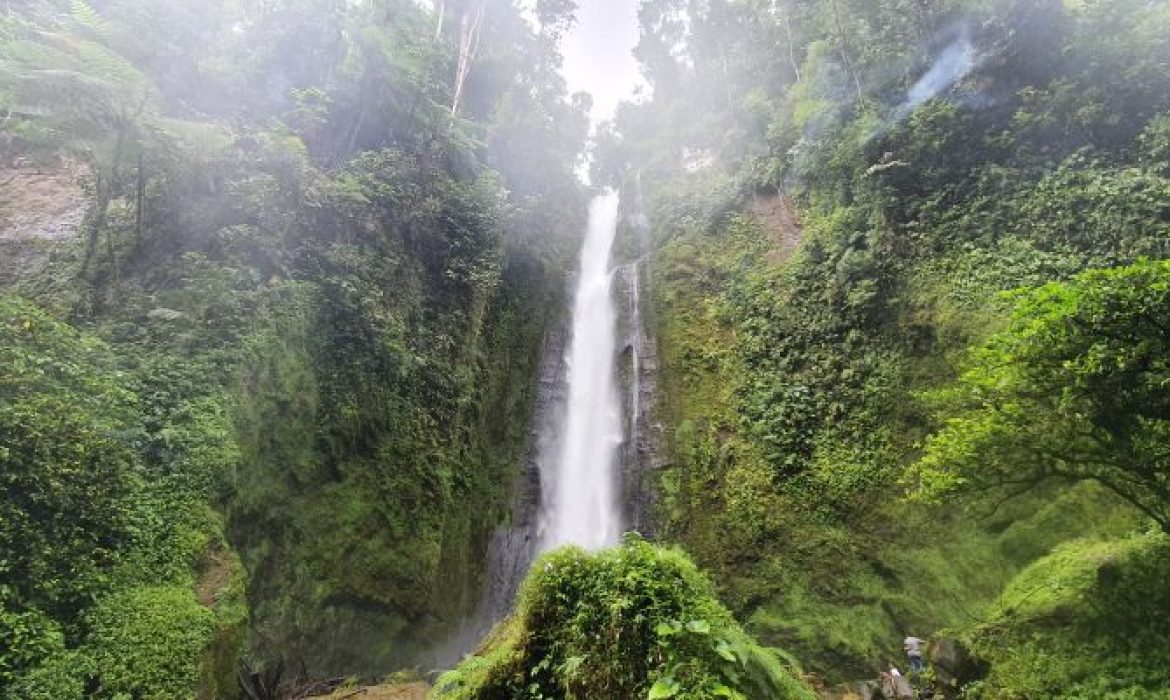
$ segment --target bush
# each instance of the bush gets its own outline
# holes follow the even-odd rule
[[[86,686],[97,671],[92,658],[80,651],[60,651],[47,659],[27,673],[15,679],[4,697],[14,700],[81,700],[86,697]]]
[[[538,560],[523,588],[517,613],[491,636],[479,653],[439,680],[438,697],[457,699],[640,697],[647,698],[810,698],[814,696],[784,667],[776,653],[751,641],[714,596],[711,584],[679,549],[660,549],[632,537],[621,547],[591,555],[575,546],[557,550]]]
[[[104,347],[21,300],[0,297],[0,453],[0,603],[12,610],[37,608],[55,619],[74,616],[104,584],[105,573],[129,542],[127,498],[138,483],[134,473],[135,455],[126,438],[132,425],[126,416],[133,397],[118,386],[119,376],[107,369],[108,353]]]
[[[63,635],[56,623],[39,610],[21,611],[6,609],[0,597],[0,688],[9,684],[21,669],[31,666],[63,647]],[[0,586],[0,594],[5,589]]]
[[[199,659],[212,640],[214,632],[214,613],[197,602],[192,591],[181,586],[135,588],[113,594],[101,600],[90,615],[91,630],[86,647],[95,661],[102,690],[109,693],[126,693],[134,697],[155,698],[190,698],[199,680]]]

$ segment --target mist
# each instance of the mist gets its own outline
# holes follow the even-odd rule
[[[921,106],[954,86],[973,72],[980,64],[980,55],[965,30],[960,36],[944,48],[933,60],[930,67],[907,92],[905,99],[894,111],[895,121],[901,120]]]

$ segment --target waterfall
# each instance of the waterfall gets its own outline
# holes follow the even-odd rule
[[[619,199],[613,192],[595,198],[590,206],[587,231],[582,251],[573,307],[571,341],[566,357],[568,392],[566,409],[559,429],[555,459],[542,459],[541,470],[542,495],[539,543],[540,551],[570,543],[593,549],[616,544],[622,527],[616,459],[622,440],[621,410],[615,376],[615,340],[616,312],[611,290],[614,276],[610,268],[611,251],[616,231]]]

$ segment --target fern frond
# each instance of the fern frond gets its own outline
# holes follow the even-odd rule
[[[72,0],[70,16],[73,21],[81,27],[89,30],[102,37],[106,36],[108,29],[108,22],[84,0]]]
[[[135,97],[149,93],[153,100],[155,91],[148,78],[133,63],[123,56],[98,42],[67,34],[51,34],[44,37],[45,42],[60,49],[70,62],[74,69],[99,76],[128,95]]]

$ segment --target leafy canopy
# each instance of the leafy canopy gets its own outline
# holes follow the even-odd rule
[[[1028,487],[1050,479],[1097,481],[1121,496],[1170,531],[1170,351],[1170,261],[1144,261],[1124,268],[1088,271],[1070,281],[1012,293],[1016,304],[1006,327],[973,352],[971,365],[954,386],[935,394],[947,417],[944,426],[926,441],[925,452],[916,469],[923,495],[939,495],[965,488]]]

